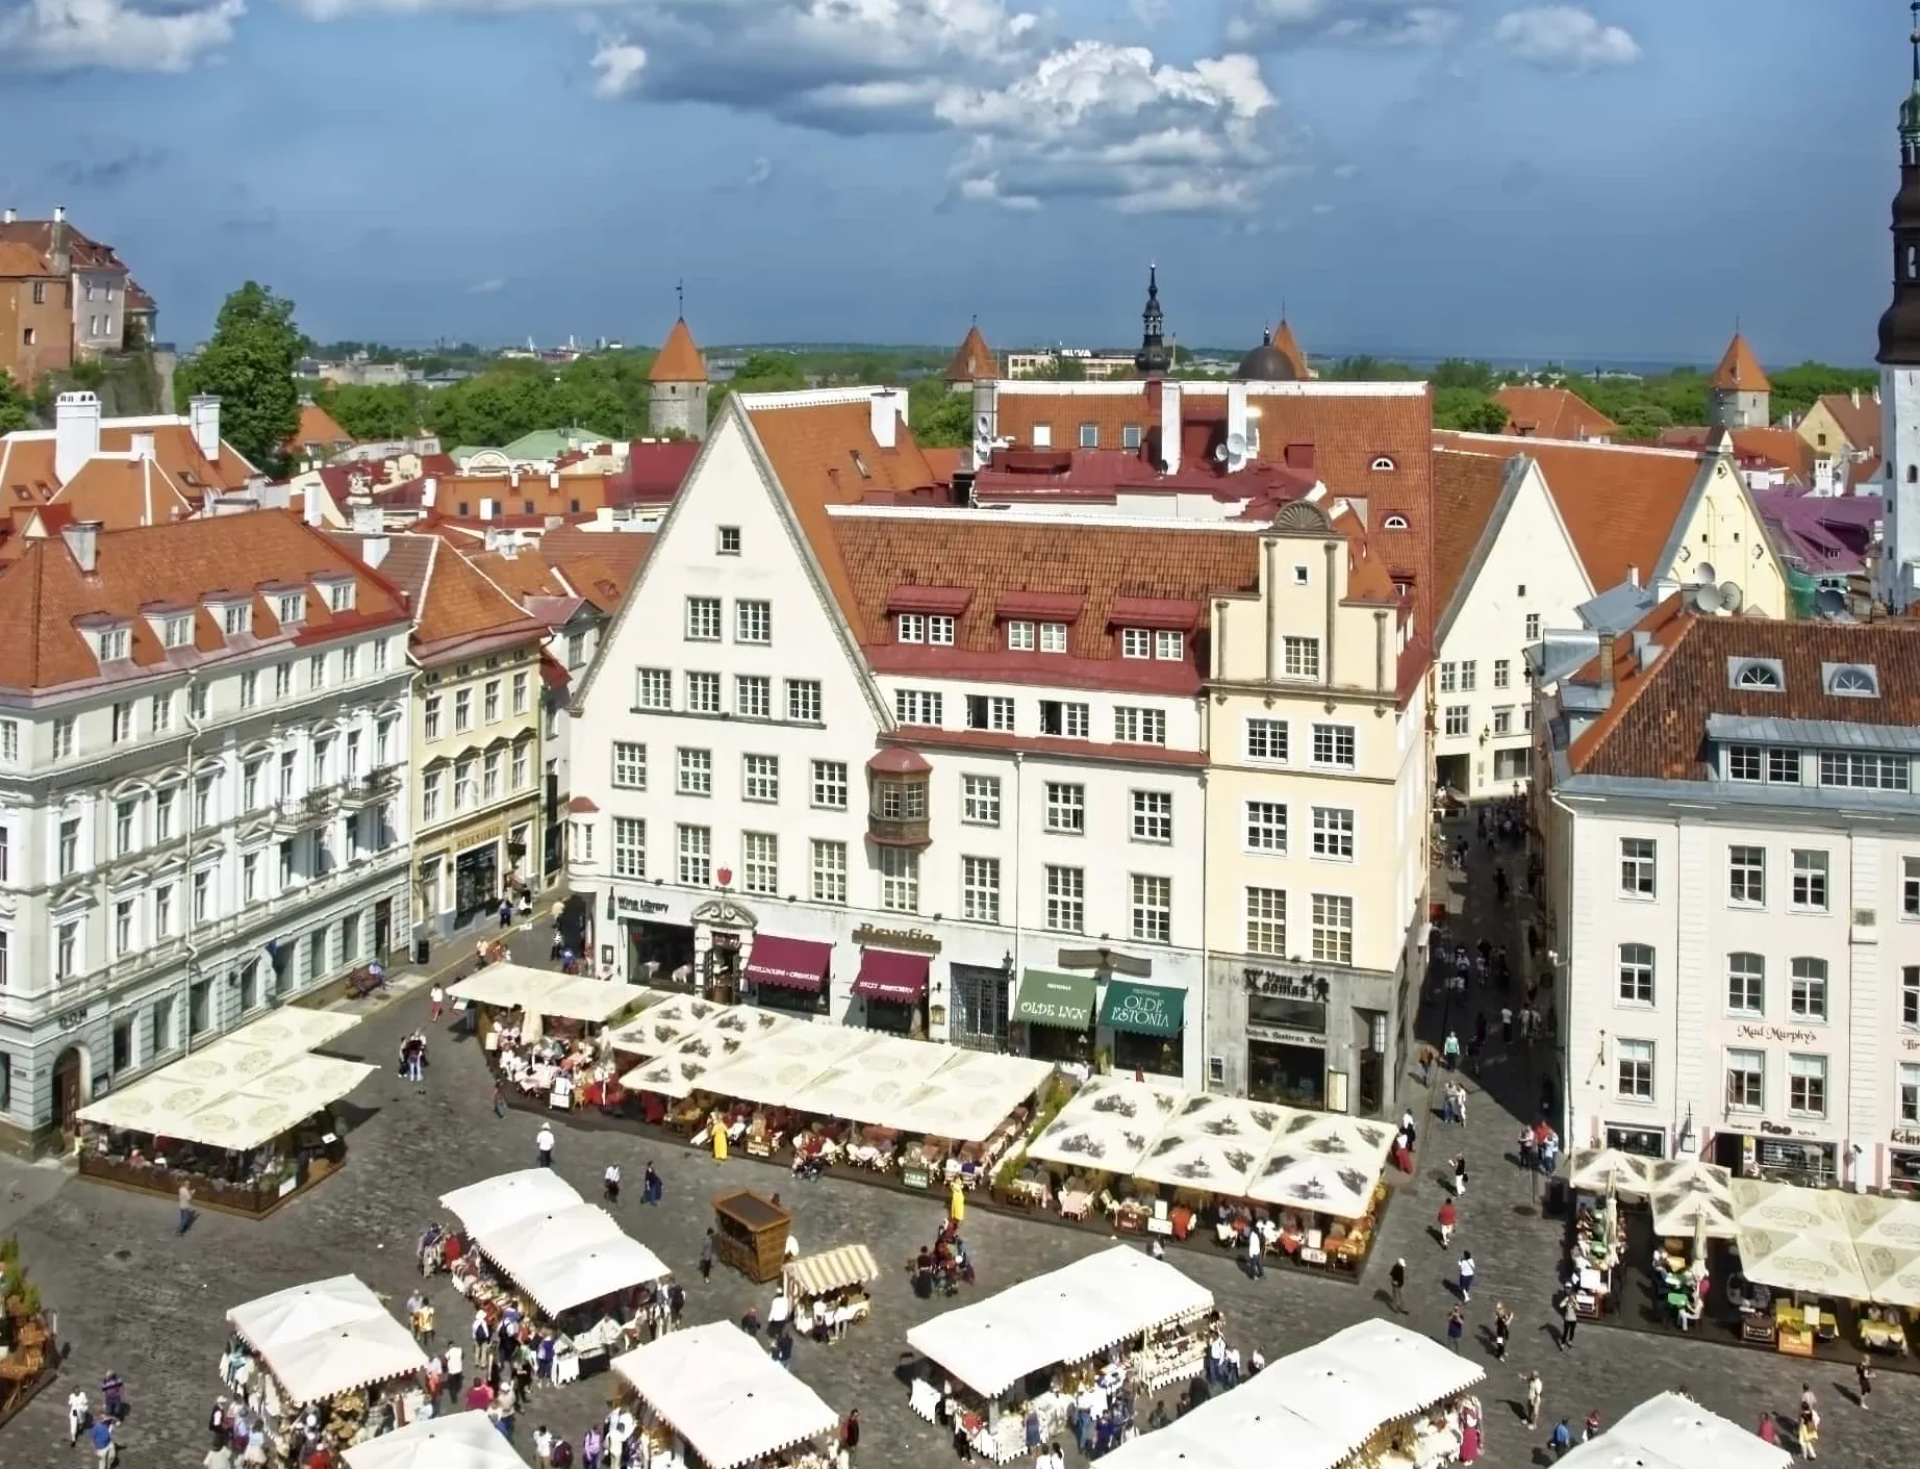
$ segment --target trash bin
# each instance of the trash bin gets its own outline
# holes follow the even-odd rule
[[[430,940],[425,934],[418,934],[414,939],[412,949],[412,962],[416,965],[423,966],[428,963],[430,950]]]

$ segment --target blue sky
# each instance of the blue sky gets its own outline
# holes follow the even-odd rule
[[[203,336],[224,291],[253,276],[292,296],[318,338],[661,338],[681,279],[700,340],[956,341],[975,313],[992,344],[1133,341],[1146,261],[1159,261],[1170,330],[1193,344],[1251,344],[1284,304],[1307,348],[1598,358],[1716,357],[1738,318],[1765,361],[1868,361],[1890,274],[1886,211],[1897,181],[1894,121],[1909,73],[1906,5],[1872,0],[1006,0],[0,0],[0,94],[9,100],[0,200],[35,218],[62,202],[82,229],[117,246],[161,304],[161,335],[188,344]]]

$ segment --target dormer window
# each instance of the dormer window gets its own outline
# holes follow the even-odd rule
[[[1035,636],[1035,624],[1029,621],[1014,620],[1006,624],[1007,647],[1011,651],[1033,651],[1036,645]]]
[[[1171,630],[1160,630],[1155,633],[1154,658],[1159,661],[1181,661],[1184,656],[1184,638],[1180,632]]]
[[[1387,530],[1404,531],[1409,529],[1409,522],[1406,516],[1398,514],[1390,514],[1383,520],[1383,528]]]
[[[192,642],[192,618],[188,615],[174,615],[166,618],[162,625],[163,646],[170,648],[184,647]]]
[[[1067,649],[1067,627],[1066,623],[1044,622],[1038,625],[1039,645],[1041,653],[1065,653]]]
[[[1124,628],[1121,633],[1121,651],[1123,659],[1137,659],[1144,660],[1151,657],[1152,649],[1152,639],[1149,630],[1136,628]]]
[[[278,596],[276,606],[276,616],[281,624],[286,625],[299,622],[305,617],[305,593],[290,593]]]
[[[923,644],[926,640],[926,619],[923,614],[913,613],[902,613],[897,616],[896,625],[896,641],[901,644]]]
[[[1370,469],[1377,472],[1390,472],[1396,469],[1396,462],[1388,455],[1378,455],[1371,460]]]
[[[1830,667],[1827,671],[1827,693],[1838,696],[1870,698],[1878,697],[1879,691],[1877,671],[1872,665],[1841,665]]]
[[[332,612],[339,613],[351,610],[355,603],[355,592],[356,584],[351,580],[342,580],[327,584],[325,588],[328,605]]]
[[[1747,660],[1738,665],[1734,673],[1733,688],[1744,690],[1781,691],[1784,686],[1781,666],[1773,660]]]
[[[99,660],[102,664],[126,660],[129,655],[129,636],[127,628],[106,628],[99,632]]]
[[[230,636],[245,634],[250,631],[251,607],[245,603],[233,603],[225,606],[222,615],[222,624],[225,635]]]
[[[926,618],[926,640],[930,645],[953,646],[955,642],[956,623],[954,616],[942,614],[933,614]]]

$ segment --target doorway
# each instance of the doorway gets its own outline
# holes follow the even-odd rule
[[[381,899],[374,906],[374,945],[373,958],[384,961],[392,946],[392,899]]]
[[[91,1070],[88,1054],[83,1046],[70,1046],[62,1052],[56,1061],[53,1076],[54,1113],[59,1119],[62,1134],[69,1139],[77,1132],[76,1112],[87,1102]]]

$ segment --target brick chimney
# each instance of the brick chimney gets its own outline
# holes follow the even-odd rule
[[[53,210],[49,251],[50,268],[57,276],[67,276],[70,272],[69,232],[66,220],[66,211],[64,206],[56,205]]]

